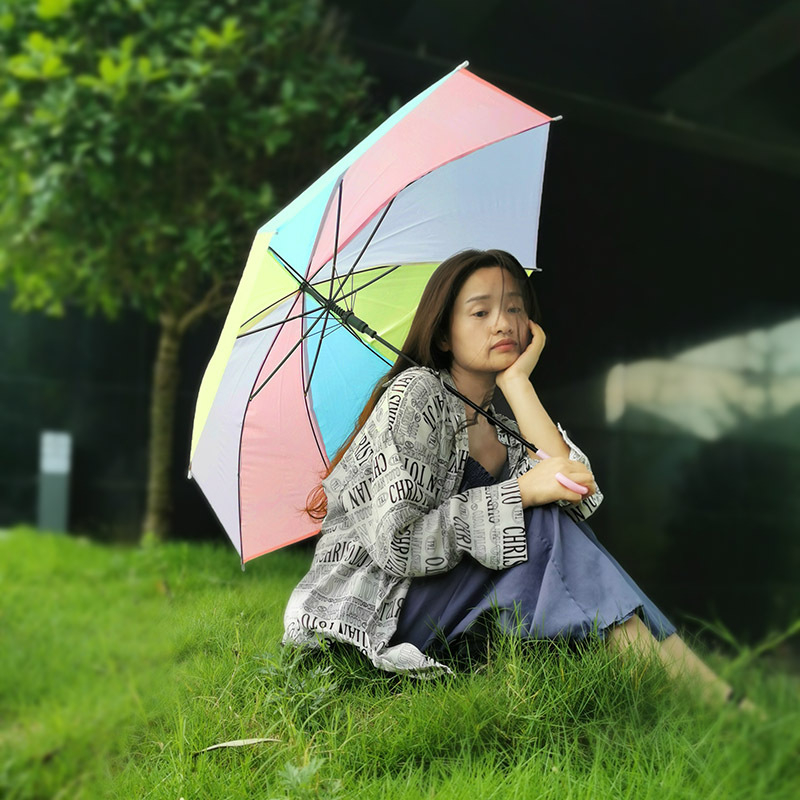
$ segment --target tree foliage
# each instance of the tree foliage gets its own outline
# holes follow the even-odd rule
[[[164,312],[181,316],[205,299],[203,311],[222,294],[223,280],[239,274],[255,230],[291,195],[300,190],[361,131],[366,83],[360,66],[342,55],[336,19],[314,0],[8,0],[0,3],[0,282],[14,285],[17,306],[59,312],[69,300],[112,316],[128,304],[155,319]]]
[[[151,393],[149,459],[144,533],[165,536],[169,525],[172,438],[180,343],[188,328],[204,315],[227,305],[257,228],[364,131],[367,85],[361,66],[343,55],[337,18],[317,0],[0,0],[0,288],[11,285],[18,309],[61,313],[68,303],[112,316],[128,306],[160,324]]]

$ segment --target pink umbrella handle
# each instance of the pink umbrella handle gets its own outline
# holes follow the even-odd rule
[[[586,495],[589,491],[588,487],[582,485],[572,480],[559,471],[555,477],[564,487],[581,495]],[[540,459],[547,459],[551,457],[545,452],[537,449],[536,454]]]
[[[586,495],[589,491],[588,487],[582,485],[572,480],[560,472],[557,472],[555,477],[564,487],[581,495]]]

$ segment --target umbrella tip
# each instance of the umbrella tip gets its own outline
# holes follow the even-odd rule
[[[469,61],[467,60],[465,60],[456,68],[460,70],[469,66]]]

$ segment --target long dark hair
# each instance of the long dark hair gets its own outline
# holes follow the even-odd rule
[[[437,370],[450,368],[453,354],[438,346],[448,338],[451,318],[455,300],[465,282],[478,269],[498,266],[509,272],[517,280],[528,317],[538,323],[540,319],[539,305],[529,277],[517,259],[506,251],[495,249],[484,250],[468,249],[455,254],[441,263],[431,276],[423,292],[402,349],[417,364]],[[353,431],[335,455],[325,475],[329,475],[341,459],[372,412],[389,382],[414,364],[399,356],[391,369],[381,377],[358,418]],[[327,501],[321,483],[309,494],[306,511],[313,520],[322,521],[327,511]]]

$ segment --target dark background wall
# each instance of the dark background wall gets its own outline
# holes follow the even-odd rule
[[[113,324],[71,313],[59,321],[36,314],[24,315],[10,311],[11,296],[3,294],[0,309],[0,337],[4,345],[0,359],[0,439],[3,448],[0,463],[0,526],[35,521],[40,430],[68,430],[74,441],[70,527],[108,539],[128,533],[133,521],[141,512],[147,424],[148,361],[153,351],[152,333],[142,321],[132,317]]]
[[[36,522],[40,431],[47,430],[69,431],[73,440],[69,530],[107,541],[138,542],[144,510],[151,373],[158,331],[139,316],[127,315],[114,322],[70,312],[60,319],[11,311],[11,295],[0,293],[0,340],[5,343],[0,359],[0,527]],[[173,481],[174,489],[173,528],[177,538],[218,538],[218,527],[197,488],[186,479],[194,403],[202,374],[218,335],[222,321],[210,321],[192,331],[184,347],[176,419]]]
[[[798,179],[746,165],[565,122],[553,127],[540,240],[541,298],[549,334],[547,355],[536,375],[554,415],[563,419],[590,454],[608,500],[592,525],[612,550],[666,607],[707,617],[718,616],[741,632],[757,633],[792,618],[800,604],[800,493],[795,490],[800,472],[800,284],[794,223],[798,207]],[[649,388],[677,411],[670,418],[631,402],[619,417],[610,409],[609,382],[612,368],[655,362]],[[654,371],[672,367],[689,350],[722,342],[704,365],[677,387],[669,384],[680,376]],[[795,364],[789,375],[768,362],[778,348],[782,364]],[[775,390],[783,391],[779,414],[766,402]],[[774,328],[794,321],[795,328],[775,341]],[[765,357],[758,358],[757,344],[765,340]],[[743,394],[758,393],[755,403],[746,403]]]
[[[754,151],[705,120],[697,138],[653,115],[641,87],[703,54],[696,31],[681,57],[629,77],[617,60],[644,57],[638,50],[596,55],[615,69],[600,75],[574,46],[560,73],[553,65],[535,70],[536,57],[517,51],[504,61],[502,41],[466,24],[442,41],[438,61],[420,33],[440,25],[448,3],[418,4],[396,12],[395,25],[384,28],[372,6],[347,2],[355,46],[378,79],[374,90],[379,101],[406,100],[473,52],[473,70],[563,121],[552,125],[540,231],[538,288],[549,342],[535,379],[549,408],[588,452],[607,498],[592,526],[624,565],[670,613],[717,617],[747,636],[786,624],[800,609],[800,339],[777,326],[800,320],[800,281],[796,224],[800,183],[786,152],[757,139]],[[75,438],[71,529],[107,539],[135,541],[143,509],[148,396],[155,331],[133,315],[111,323],[70,314],[63,320],[17,315],[3,296],[0,307],[0,437],[0,527],[34,520],[39,430],[69,430]],[[195,393],[222,323],[216,320],[195,331],[185,345],[175,447],[173,528],[177,537],[225,539],[197,490],[185,477]],[[510,12],[532,14],[530,3],[491,3],[484,24],[520,33]],[[738,23],[726,35],[735,36],[759,10],[743,3]],[[592,103],[569,93],[595,91]],[[718,343],[701,358],[689,352]],[[582,23],[574,36],[593,36]]]

